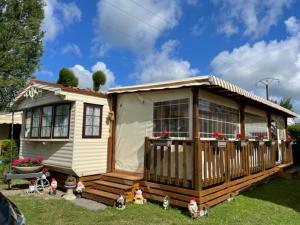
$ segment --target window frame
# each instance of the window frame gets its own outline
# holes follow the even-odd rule
[[[86,138],[84,139],[91,138],[96,138],[101,139],[102,137],[102,125],[103,109],[103,105],[88,103],[84,103],[83,118],[82,134],[82,138]],[[98,107],[100,110],[99,127],[99,135],[87,135],[85,134],[86,120],[86,114],[87,108],[88,106],[93,107]]]
[[[22,126],[24,126],[24,131],[23,138],[28,139],[68,139],[70,134],[70,128],[71,110],[71,106],[72,106],[71,102],[66,102],[68,103],[59,103],[43,105],[38,106],[34,107],[24,110],[25,114],[25,118],[23,124],[22,122]],[[56,107],[60,105],[69,105],[68,120],[68,135],[59,137],[54,136],[54,129],[56,113]],[[50,106],[52,107],[52,111],[50,132],[50,136],[46,137],[42,137],[41,134],[42,127],[43,109],[45,107],[47,107]],[[34,137],[32,137],[32,131],[33,111],[35,110],[38,109],[40,110],[40,114],[38,131],[38,135]],[[30,131],[28,137],[25,137],[26,115],[30,110],[31,114]]]

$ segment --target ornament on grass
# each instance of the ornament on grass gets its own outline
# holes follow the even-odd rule
[[[79,197],[80,198],[82,194],[83,189],[85,189],[85,186],[84,185],[80,180],[77,184],[75,191],[77,195],[77,197]]]
[[[170,200],[169,196],[165,196],[163,200],[163,207],[166,211],[167,210],[170,204]]]
[[[134,202],[136,204],[144,204],[144,198],[142,194],[142,190],[141,189],[137,189],[135,193]]]
[[[196,199],[195,197],[192,197],[189,204],[188,205],[188,209],[190,214],[193,219],[198,218],[199,216],[199,209],[197,204]]]
[[[121,210],[125,209],[126,200],[124,196],[123,195],[119,195],[119,196],[116,201],[116,208]]]
[[[49,194],[52,195],[56,195],[57,186],[57,182],[55,178],[52,178],[51,180],[51,184],[49,190]]]

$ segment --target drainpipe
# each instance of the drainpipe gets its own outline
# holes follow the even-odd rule
[[[14,127],[14,111],[12,111],[12,119],[11,130],[10,134],[11,136],[10,140],[11,138],[10,149],[10,160],[9,169],[9,173],[13,172],[12,171],[12,163],[13,147],[13,143]]]

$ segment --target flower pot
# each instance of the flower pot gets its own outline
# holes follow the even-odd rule
[[[43,167],[43,165],[39,165],[41,166],[31,166],[27,167],[13,166],[14,170],[18,173],[31,173],[40,172]]]
[[[75,189],[76,185],[76,182],[72,181],[70,182],[66,181],[65,184],[65,186],[70,187],[74,187]]]
[[[153,144],[159,146],[170,146],[172,144],[172,140],[170,139],[157,139],[153,141]]]
[[[212,142],[214,148],[221,148],[226,147],[227,142],[223,140],[217,140]]]

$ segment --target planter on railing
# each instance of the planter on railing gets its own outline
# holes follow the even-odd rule
[[[172,144],[172,140],[170,139],[154,139],[153,142],[154,145],[159,146],[170,146]]]
[[[247,145],[247,141],[245,140],[235,140],[234,142],[236,146],[237,149],[241,149],[241,148],[246,146]]]
[[[226,147],[227,142],[224,140],[216,140],[212,141],[212,144],[214,148],[221,148]]]

